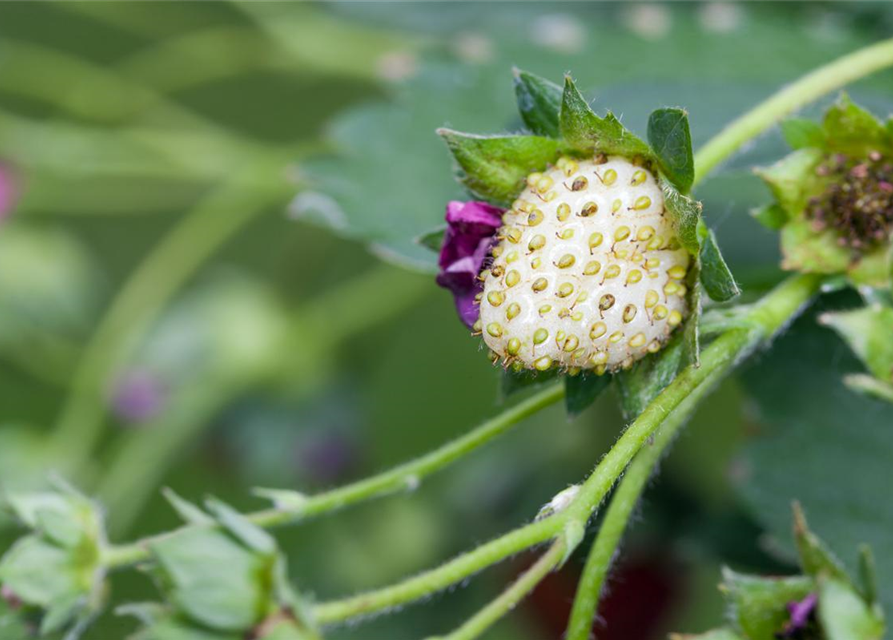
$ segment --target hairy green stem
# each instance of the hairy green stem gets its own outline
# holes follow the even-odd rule
[[[888,39],[851,53],[813,71],[778,92],[728,125],[700,149],[695,156],[695,184],[747,142],[761,134],[779,122],[784,117],[826,94],[873,73],[893,65],[893,39]]]
[[[638,451],[658,430],[672,411],[692,395],[705,394],[726,374],[761,342],[769,339],[792,319],[818,290],[820,279],[812,275],[792,276],[750,308],[747,316],[754,329],[733,329],[723,334],[702,352],[700,367],[689,366],[671,383],[627,429],[585,482],[570,505],[558,514],[504,535],[441,566],[390,587],[361,594],[343,600],[319,604],[313,611],[321,623],[334,622],[372,613],[429,595],[519,551],[518,543],[526,541],[533,545],[560,534],[572,545],[581,538],[592,513]]]
[[[260,511],[246,516],[251,522],[264,527],[276,527],[339,509],[346,506],[399,491],[415,488],[421,480],[447,466],[456,460],[486,444],[536,412],[559,401],[564,395],[564,385],[555,384],[530,397],[482,424],[470,432],[417,459],[403,464],[382,473],[349,485],[308,497],[295,506]],[[149,559],[148,545],[156,538],[149,538],[126,546],[114,547],[109,550],[110,568],[125,566]]]
[[[285,196],[284,183],[282,192],[246,193],[240,187],[224,184],[212,190],[169,234],[149,255],[118,293],[86,347],[72,381],[72,389],[63,407],[53,435],[53,444],[74,471],[89,457],[102,432],[106,401],[107,385],[164,306],[196,270],[214,251],[266,208]]]
[[[447,635],[428,640],[473,640],[479,637],[504,616],[518,605],[528,594],[532,592],[547,575],[560,566],[569,551],[566,539],[560,538],[524,573],[495,599],[470,618],[458,628]]]
[[[681,403],[665,421],[651,443],[642,448],[627,468],[612,495],[609,506],[601,523],[596,540],[591,548],[579,582],[565,638],[569,640],[590,640],[593,626],[602,589],[630,517],[647,482],[661,457],[708,390],[702,386],[699,391],[694,393]]]

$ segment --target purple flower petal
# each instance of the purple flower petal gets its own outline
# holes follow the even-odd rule
[[[145,422],[156,416],[164,407],[167,396],[167,391],[160,379],[150,373],[142,371],[132,371],[123,375],[118,382],[115,389],[112,402],[115,413],[124,420],[135,423]]]
[[[813,620],[818,599],[817,593],[811,593],[799,601],[792,601],[787,604],[787,608],[790,615],[790,618],[779,637],[786,638],[792,638],[798,635],[802,631],[806,630],[811,621]]]
[[[483,288],[482,284],[477,278],[489,254],[497,229],[501,226],[503,210],[487,203],[474,201],[470,202],[450,201],[447,206],[446,215],[447,227],[439,259],[440,272],[437,277],[437,284],[452,291],[455,298],[456,308],[463,323],[470,327],[478,320],[479,312],[475,297]]]

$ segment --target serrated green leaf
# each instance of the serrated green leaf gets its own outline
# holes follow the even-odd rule
[[[828,640],[880,640],[884,634],[884,620],[868,606],[850,585],[840,580],[826,578],[819,581],[819,592],[818,615],[823,629]]]
[[[731,615],[736,625],[748,640],[776,640],[776,633],[780,632],[789,615],[787,604],[804,598],[816,588],[814,580],[805,576],[796,576],[780,578],[770,578],[740,574],[724,568],[722,589],[731,607]]]
[[[674,379],[683,364],[685,347],[683,334],[679,333],[659,352],[648,356],[639,361],[630,369],[615,374],[622,412],[627,422],[636,419],[648,404]]]
[[[687,193],[691,188],[694,178],[694,163],[687,111],[680,108],[661,108],[652,112],[648,121],[648,140],[663,172],[681,193]]]
[[[822,314],[820,320],[823,324],[832,328],[842,337],[870,372],[878,379],[888,383],[893,383],[893,308],[877,304],[854,310]]]
[[[590,406],[611,382],[611,376],[605,374],[600,376],[590,371],[582,371],[576,376],[565,376],[565,386],[566,390],[565,401],[566,410],[569,418],[574,418]]]
[[[562,100],[562,88],[550,81],[525,71],[515,68],[513,71],[515,92],[519,109],[522,119],[529,130],[537,135],[555,138],[559,137],[559,116]]]
[[[826,142],[824,130],[820,124],[812,120],[801,118],[793,118],[782,121],[781,125],[782,133],[787,143],[795,150],[805,148],[824,148]]]
[[[701,266],[700,281],[709,297],[716,302],[727,302],[740,295],[740,290],[719,249],[714,232],[710,229],[703,240],[700,255]]]
[[[751,216],[766,228],[775,231],[782,229],[787,222],[789,218],[788,212],[777,203],[774,202],[751,210]]]
[[[609,111],[603,119],[596,115],[569,76],[565,76],[565,80],[560,115],[560,132],[563,139],[578,151],[591,153],[596,152],[620,155],[630,158],[636,156],[652,157],[651,149],[647,144],[625,128],[615,116]]]
[[[446,230],[444,226],[426,233],[416,238],[416,243],[436,253],[439,253],[442,247]]]
[[[890,279],[891,259],[890,255],[886,248],[881,246],[867,252],[853,259],[847,270],[848,277],[855,286],[863,286],[889,290],[891,285]]]
[[[72,569],[69,551],[59,547],[38,536],[28,536],[15,543],[3,557],[0,567],[0,583],[8,587],[23,601],[31,605],[46,609],[55,603],[84,593],[78,573]]]
[[[820,181],[815,172],[816,168],[821,161],[824,153],[817,149],[810,148],[797,150],[770,166],[757,169],[756,173],[767,183],[777,202],[785,211],[791,219],[801,216],[807,204],[809,198],[820,193],[822,189]]]
[[[852,575],[857,571],[855,549],[867,542],[877,551],[879,598],[886,607],[893,607],[893,546],[889,531],[893,530],[893,505],[889,498],[890,455],[893,450],[893,406],[851,393],[841,384],[839,372],[859,367],[858,361],[831,332],[817,325],[815,314],[808,314],[792,326],[755,365],[742,373],[753,411],[750,415],[756,436],[747,441],[740,461],[750,471],[735,485],[754,516],[791,556],[795,550],[787,542],[790,538],[790,504],[800,500],[810,517],[810,526],[838,553]],[[833,491],[829,491],[828,478],[835,478]]]
[[[806,574],[815,578],[824,576],[845,582],[851,585],[851,581],[839,559],[828,548],[809,528],[804,514],[801,505],[795,501],[793,509],[794,519],[794,539],[800,560],[800,566]]]
[[[161,490],[163,496],[182,519],[189,524],[204,525],[214,524],[214,519],[194,504],[182,498],[171,488],[166,487]]]
[[[439,129],[438,134],[443,138],[457,163],[460,170],[459,180],[477,196],[495,203],[508,206],[522,190],[527,176],[532,172],[542,170],[559,157],[561,146],[559,141],[539,136],[522,135],[508,136],[482,136],[457,132],[447,129]]]
[[[852,102],[847,95],[843,94],[839,100],[827,111],[822,126],[826,137],[829,150],[857,156],[865,155],[871,150],[889,151],[891,144],[890,134],[876,117],[866,110]]]
[[[698,224],[701,218],[702,204],[680,193],[678,189],[669,181],[661,177],[658,182],[664,194],[665,208],[683,247],[687,249],[691,255],[696,256],[700,253],[700,241],[698,231]]]

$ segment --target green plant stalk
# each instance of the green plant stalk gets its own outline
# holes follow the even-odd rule
[[[726,374],[763,341],[767,341],[794,317],[818,290],[820,279],[813,275],[796,275],[785,281],[750,309],[748,317],[754,329],[734,329],[724,333],[703,351],[700,367],[689,366],[670,384],[628,428],[583,484],[571,504],[561,513],[513,531],[443,565],[390,587],[361,594],[342,600],[318,604],[313,611],[319,623],[331,623],[397,606],[429,595],[513,554],[521,549],[561,534],[569,543],[581,539],[591,515],[638,450],[655,434],[672,411],[693,394],[707,393]]]
[[[107,385],[164,306],[207,258],[219,247],[269,206],[285,197],[287,184],[283,181],[282,192],[247,193],[238,186],[224,184],[213,189],[168,235],[146,258],[116,296],[85,349],[72,381],[72,389],[63,407],[51,443],[71,470],[77,471],[90,455],[102,433],[105,412]]]
[[[658,462],[679,431],[706,393],[706,388],[702,388],[682,402],[664,422],[651,443],[643,447],[629,465],[612,495],[608,509],[601,523],[596,540],[591,548],[579,582],[566,633],[565,640],[590,640],[592,630],[602,589],[630,517],[642,493]]]
[[[284,525],[339,509],[353,504],[396,492],[415,488],[421,480],[447,466],[456,460],[486,444],[536,412],[564,398],[564,385],[554,384],[485,422],[470,432],[421,457],[369,478],[333,490],[308,497],[295,507],[263,510],[246,516],[251,522],[264,527],[274,527]],[[168,534],[163,534],[127,545],[110,547],[107,551],[106,563],[109,568],[121,568],[149,559],[148,544]]]
[[[292,387],[302,388],[323,383],[330,371],[319,365],[334,358],[334,351],[354,334],[397,316],[428,290],[428,279],[383,264],[369,270],[326,292],[299,308],[292,318],[291,327],[284,333],[281,346],[271,349],[259,364],[234,376],[205,376],[176,395],[172,404],[153,423],[126,437],[111,459],[98,490],[99,497],[110,513],[109,528],[113,536],[125,532],[151,495],[180,449],[194,440],[209,424],[211,419],[234,398],[278,374],[283,366],[281,353],[297,354],[288,361],[286,374]],[[371,314],[337,313],[345,304],[372,310]]]
[[[561,538],[554,542],[548,550],[538,560],[501,594],[455,630],[447,635],[428,640],[473,640],[479,637],[510,611],[514,609],[546,576],[561,565],[568,552],[567,541]]]
[[[698,151],[695,157],[695,184],[702,179],[748,141],[763,133],[784,117],[826,94],[863,77],[893,65],[893,39],[888,39],[846,55],[809,73],[772,96],[728,125]]]

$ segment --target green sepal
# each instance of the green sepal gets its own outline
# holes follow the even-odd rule
[[[801,600],[815,590],[815,580],[806,576],[799,576],[772,578],[740,574],[724,568],[721,588],[730,606],[730,614],[737,629],[749,640],[776,640],[778,633],[789,618],[787,603],[794,601]]]
[[[769,167],[755,169],[756,174],[764,180],[772,192],[777,202],[787,214],[790,220],[801,216],[810,197],[816,195],[822,191],[821,182],[814,171],[824,157],[822,151],[814,148],[805,148],[793,152]]]
[[[678,332],[660,352],[649,355],[635,363],[632,368],[615,374],[622,413],[627,421],[634,420],[660,393],[676,376],[683,363],[685,350],[685,336]]]
[[[688,193],[692,186],[695,172],[690,131],[687,112],[680,108],[663,108],[653,111],[649,116],[647,132],[648,141],[662,171],[681,193]]]
[[[500,376],[499,391],[499,396],[502,401],[518,392],[537,387],[551,382],[557,379],[561,373],[556,369],[552,369],[548,371],[542,372],[525,369],[520,371],[516,371],[511,368],[507,368],[502,371]]]
[[[716,302],[727,302],[740,295],[740,290],[730,270],[722,256],[713,231],[705,228],[700,253],[700,262],[701,268],[700,281],[709,297]]]
[[[156,564],[152,570],[168,600],[181,615],[196,623],[217,631],[246,633],[270,613],[275,558],[252,551],[226,531],[193,526],[160,539],[148,545]]]
[[[608,112],[604,118],[597,116],[577,88],[570,76],[565,76],[565,82],[560,113],[560,136],[570,145],[578,151],[590,153],[598,152],[606,154],[614,154],[627,157],[642,156],[649,159],[653,158],[650,146],[626,129],[612,113]]]
[[[423,234],[415,239],[415,243],[428,249],[436,253],[440,252],[442,247],[447,227],[443,226]]]
[[[843,377],[844,384],[852,391],[877,400],[893,403],[893,383],[887,383],[867,374],[848,374]]]
[[[591,371],[583,370],[578,375],[565,375],[565,386],[566,390],[565,403],[568,418],[574,418],[594,403],[600,394],[610,385],[612,377],[608,374],[598,375]]]
[[[814,231],[808,221],[802,218],[789,221],[781,231],[781,247],[783,256],[782,269],[810,273],[833,274],[846,272],[851,264],[851,255],[849,251],[839,246],[837,242],[837,236],[833,230],[829,229],[819,232]]]
[[[831,328],[841,336],[867,368],[877,379],[889,384],[893,382],[893,307],[876,304],[849,311],[823,314],[820,319],[823,324]]]
[[[874,606],[878,601],[878,580],[875,559],[871,547],[866,544],[862,544],[859,548],[859,578],[861,587],[865,600],[869,605]]]
[[[818,617],[827,640],[881,640],[884,636],[885,627],[881,613],[866,603],[851,585],[844,581],[825,576],[819,582]]]
[[[217,499],[210,499],[206,501],[206,506],[224,528],[251,550],[261,555],[274,556],[277,550],[276,542],[271,535],[251,522],[243,515],[228,505]]]
[[[700,320],[702,309],[701,299],[700,262],[698,258],[690,268],[686,279],[686,283],[688,288],[687,299],[689,314],[682,328],[682,348],[683,358],[682,365],[687,366],[691,365],[696,367],[700,366]]]
[[[534,134],[547,137],[558,138],[560,134],[559,117],[562,101],[562,88],[548,80],[528,72],[513,68],[514,87],[520,114],[527,128]]]
[[[794,503],[793,508],[794,523],[793,527],[794,539],[800,561],[800,566],[806,574],[814,578],[823,576],[842,581],[853,587],[851,581],[844,568],[842,563],[818,537],[809,528],[800,503]]]
[[[561,143],[554,139],[530,135],[484,136],[462,133],[442,128],[437,131],[447,144],[459,168],[459,180],[477,196],[499,205],[508,206],[522,190],[527,176],[532,172],[543,170],[560,156]]]
[[[824,148],[827,142],[825,132],[821,125],[815,121],[803,118],[793,118],[785,120],[781,124],[781,128],[783,136],[785,140],[791,148],[795,150],[805,148]]]
[[[773,202],[751,210],[750,215],[762,225],[768,229],[775,231],[782,229],[788,220],[788,213],[777,203]]]
[[[698,232],[698,224],[701,218],[702,204],[683,194],[665,177],[661,176],[658,181],[664,195],[665,208],[682,245],[693,256],[698,256],[700,252],[700,240]]]
[[[822,126],[825,134],[827,151],[859,156],[866,155],[869,151],[876,150],[890,152],[893,138],[888,130],[873,114],[852,102],[846,94],[842,94],[838,101],[827,111]]]
[[[209,525],[214,523],[214,519],[202,510],[196,505],[186,500],[169,487],[164,487],[161,492],[163,496],[175,511],[186,523],[196,525]]]

